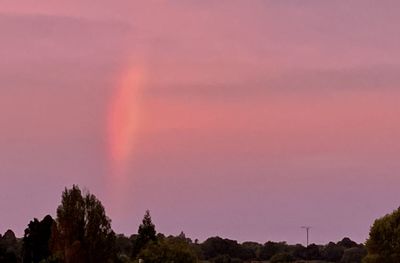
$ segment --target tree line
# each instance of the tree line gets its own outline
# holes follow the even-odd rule
[[[157,232],[149,211],[146,211],[137,233],[128,237],[122,234],[115,234],[111,227],[111,221],[107,216],[104,208],[100,201],[92,194],[88,192],[84,193],[74,184],[70,190],[66,188],[62,194],[61,203],[58,207],[55,220],[49,214],[41,220],[35,218],[30,222],[25,230],[23,238],[17,238],[11,230],[7,230],[4,235],[0,235],[0,262],[5,263],[154,263],[192,263],[196,262],[225,263],[268,262],[272,263],[287,262],[387,263],[400,263],[400,208],[392,213],[376,220],[371,228],[369,239],[363,244],[358,244],[347,237],[337,242],[331,242],[325,245],[312,244],[306,247],[300,244],[290,245],[285,242],[275,242],[269,241],[263,244],[255,242],[248,242],[240,243],[234,240],[218,237],[211,237],[201,243],[197,240],[191,240],[183,232],[176,236],[167,236]]]

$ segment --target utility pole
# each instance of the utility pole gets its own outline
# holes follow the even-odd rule
[[[301,228],[306,230],[306,241],[307,239],[306,243],[306,247],[310,246],[309,245],[309,232],[311,228],[311,226],[302,226]]]

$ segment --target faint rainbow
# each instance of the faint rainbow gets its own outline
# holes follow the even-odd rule
[[[131,66],[121,74],[114,89],[108,110],[107,123],[109,155],[112,169],[112,174],[115,176],[124,174],[127,167],[128,161],[131,156],[135,146],[136,133],[139,125],[140,109],[140,97],[141,91],[144,86],[144,73],[142,68],[135,66]]]

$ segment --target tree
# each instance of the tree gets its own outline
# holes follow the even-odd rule
[[[301,244],[295,244],[297,245],[293,245],[289,246],[289,250],[291,255],[292,255],[297,259],[305,259],[307,251],[306,252],[306,247],[305,247]]]
[[[369,238],[366,243],[366,246],[368,254],[363,262],[370,263],[395,263],[400,262],[400,208],[399,208],[390,214],[388,214],[383,217],[376,220],[371,228],[369,235]]]
[[[319,246],[318,246],[315,244],[311,244],[305,248],[305,259],[310,260],[317,260],[321,258],[320,252],[319,250]]]
[[[24,235],[23,242],[23,263],[37,263],[49,257],[51,253],[50,250],[50,241],[52,229],[53,225],[55,222],[51,216],[47,215],[42,221],[38,221],[35,217],[34,220],[29,223]]]
[[[342,247],[345,248],[359,247],[358,246],[358,244],[350,239],[351,238],[346,237],[344,238],[340,241],[337,244]]]
[[[197,262],[197,257],[196,253],[194,249],[189,242],[181,237],[174,237],[170,236],[172,237],[165,238],[155,241],[150,241],[140,252],[138,256],[139,258],[144,260],[144,262],[149,263],[192,263]]]
[[[233,259],[228,255],[224,254],[225,255],[218,255],[217,257],[213,258],[211,262],[214,263],[232,263]]]
[[[212,237],[210,238],[209,238],[201,244],[201,248],[203,252],[205,259],[211,259],[221,255],[226,255],[232,258],[237,258],[242,254],[243,250],[241,246],[236,242],[238,241],[228,239],[224,239],[220,237]]]
[[[244,260],[255,260],[258,258],[258,254],[260,249],[262,246],[261,244],[254,242],[245,242],[241,244],[242,249],[242,253],[238,257]]]
[[[295,261],[294,257],[288,253],[279,253],[270,258],[270,262],[273,263],[286,263]]]
[[[130,258],[130,257],[132,253],[132,243],[130,239],[122,234],[120,234],[116,236],[116,250],[119,258]]]
[[[146,210],[142,223],[139,227],[138,231],[138,235],[133,238],[133,243],[132,256],[135,257],[137,256],[142,248],[151,241],[156,241],[156,233],[155,226],[152,222],[151,216],[149,210]]]
[[[193,243],[191,239],[185,236],[187,235],[182,231],[181,232],[176,238],[180,238],[181,239],[189,244],[192,244]]]
[[[115,258],[115,252],[114,248],[115,242],[115,235],[111,228],[111,220],[106,216],[104,208],[100,201],[93,195],[88,192],[83,196],[81,191],[78,186],[73,185],[72,189],[67,189],[63,192],[61,204],[57,210],[57,225],[55,239],[55,245],[56,249],[61,249],[60,253],[62,258],[66,263],[73,262],[97,263],[108,262]]]
[[[146,210],[142,223],[139,227],[138,232],[138,238],[142,240],[143,240],[144,243],[146,243],[150,241],[155,241],[156,239],[156,233],[155,226],[152,222],[151,216],[149,210]]]
[[[287,244],[285,242],[281,242],[277,243],[278,242],[267,241],[261,248],[259,254],[259,258],[262,260],[268,260],[273,256],[276,254],[280,253],[285,252],[287,248]]]
[[[340,262],[341,263],[358,263],[362,262],[362,260],[366,255],[367,254],[365,248],[363,247],[351,247],[353,248],[346,249]]]
[[[21,246],[20,242],[19,241],[12,230],[7,230],[2,237],[0,234],[0,262],[3,263],[17,263],[21,262],[20,256]]]
[[[331,262],[338,262],[340,261],[342,257],[344,252],[344,248],[343,247],[339,245],[334,243],[335,242],[330,242],[330,243],[323,247],[323,248],[321,251],[321,255],[324,260]]]

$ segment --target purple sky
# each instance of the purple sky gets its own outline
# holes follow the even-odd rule
[[[347,236],[359,242],[365,241],[373,220],[399,207],[400,102],[400,22],[398,1],[323,1],[317,0],[295,1],[135,1],[129,0],[99,1],[3,0],[0,6],[0,187],[0,233],[11,227],[20,237],[30,219],[50,214],[54,216],[64,187],[77,184],[92,191],[103,203],[117,233],[134,234],[146,209],[150,209],[158,231],[169,235],[184,231],[188,236],[202,240],[217,235],[244,241],[286,240],[290,243],[304,243],[303,225],[312,225],[311,242],[324,243]]]

